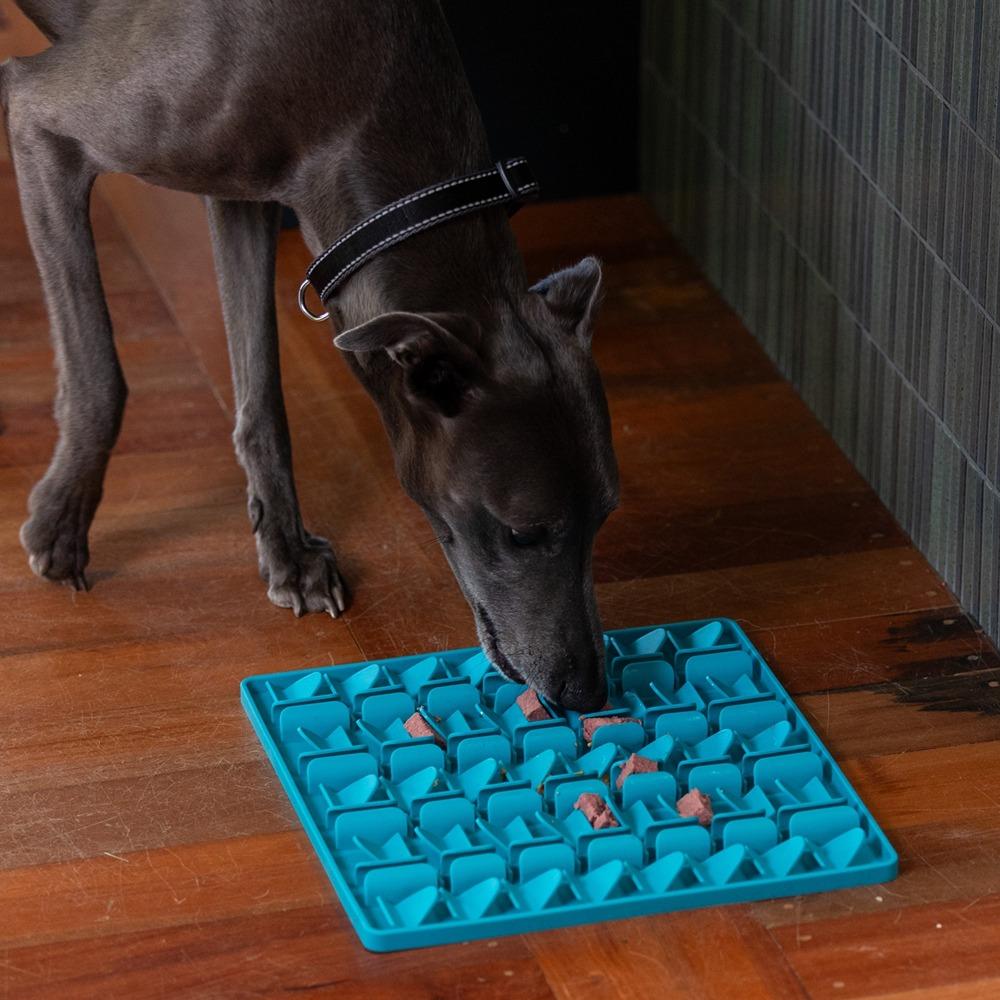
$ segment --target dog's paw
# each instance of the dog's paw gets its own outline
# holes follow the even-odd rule
[[[94,491],[81,484],[64,491],[51,489],[44,479],[33,492],[29,502],[29,518],[20,529],[20,541],[28,556],[29,567],[40,577],[67,584],[79,591],[90,589],[84,572],[89,560],[87,534],[92,517],[100,498],[100,486]]]
[[[275,544],[261,543],[259,561],[261,575],[268,586],[268,598],[277,606],[292,609],[298,618],[308,612],[326,612],[336,619],[347,607],[348,593],[338,570],[335,556],[329,544],[325,539],[305,533],[305,539],[283,540]]]

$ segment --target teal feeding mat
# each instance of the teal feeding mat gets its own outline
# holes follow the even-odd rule
[[[849,782],[741,628],[728,618],[608,631],[606,639],[609,709],[581,715],[544,702],[549,718],[529,722],[516,701],[526,687],[505,679],[476,648],[246,678],[241,685],[243,705],[362,943],[371,950],[387,951],[747,900],[756,900],[886,881],[897,875],[897,854]],[[708,826],[677,813],[676,800],[695,787],[709,796],[714,814]],[[584,792],[603,797],[617,825],[595,830],[575,803]],[[619,771],[633,752],[658,765],[651,773],[630,773],[618,788]],[[584,739],[584,719],[625,716],[630,720],[593,729],[591,744]],[[403,723],[419,710],[430,736],[412,738]]]

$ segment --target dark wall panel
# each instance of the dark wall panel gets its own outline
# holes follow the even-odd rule
[[[612,4],[595,0],[507,0],[503,2],[444,0],[443,4],[496,156],[525,153],[541,182],[543,198],[552,199],[634,191],[638,184],[639,2]]]
[[[980,0],[646,0],[643,17],[642,184],[662,214],[970,610],[995,638],[1000,638],[1000,169],[1000,4]]]

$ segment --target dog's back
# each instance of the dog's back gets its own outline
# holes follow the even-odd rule
[[[128,172],[162,185],[225,198],[269,198],[293,203],[296,165],[312,156],[344,155],[348,147],[370,152],[364,170],[377,180],[401,148],[408,157],[441,159],[425,172],[432,178],[442,170],[472,170],[487,156],[477,112],[466,87],[462,67],[436,0],[322,0],[228,0],[223,4],[211,0],[19,0],[23,10],[56,42],[42,61],[16,68],[31,76],[32,112],[41,127],[50,107],[58,106],[59,125],[52,130],[85,144],[101,172]]]

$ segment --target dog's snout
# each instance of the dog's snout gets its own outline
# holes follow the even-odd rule
[[[597,711],[604,707],[607,701],[607,692],[602,682],[600,688],[595,688],[589,692],[584,691],[571,681],[567,681],[560,692],[557,700],[563,707],[581,713],[585,713]]]
[[[565,708],[579,712],[589,712],[601,709],[607,703],[607,689],[605,672],[603,668],[603,657],[598,655],[576,656],[570,654],[563,660],[563,678],[555,699]]]

